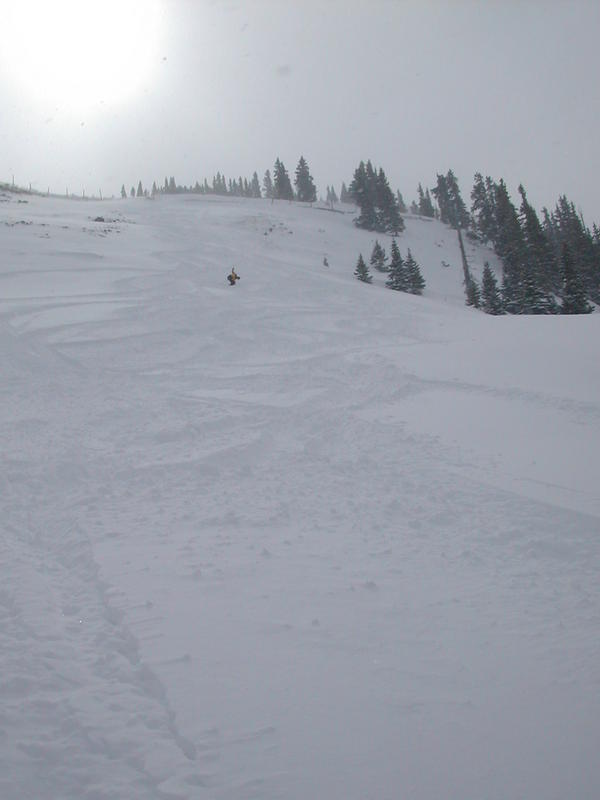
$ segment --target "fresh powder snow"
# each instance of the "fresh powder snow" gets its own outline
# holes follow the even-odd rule
[[[139,799],[290,800],[596,800],[600,792],[600,316],[491,317],[465,306],[457,233],[435,221],[406,216],[406,230],[397,240],[403,257],[410,246],[427,283],[423,298],[388,290],[380,272],[368,286],[352,276],[360,252],[367,263],[376,237],[389,254],[390,238],[355,229],[353,208],[192,195],[87,202],[4,192],[0,199],[0,522],[0,799],[8,800],[112,800]],[[499,276],[499,263],[490,250],[467,240],[467,258],[477,280],[488,260]],[[232,288],[225,279],[233,266],[241,280]]]

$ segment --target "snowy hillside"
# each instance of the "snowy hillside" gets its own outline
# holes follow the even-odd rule
[[[369,287],[352,277],[359,251],[367,260],[376,237],[353,227],[351,211],[208,196],[85,202],[6,194],[0,197],[0,427],[2,446],[0,493],[0,799],[120,800],[126,798],[208,798],[216,800],[478,800],[596,798],[600,795],[600,369],[600,316],[491,317],[465,307],[459,249],[454,232],[435,221],[407,218],[399,250],[411,249],[428,284],[423,298],[388,291],[381,275]],[[469,244],[468,258],[477,279],[492,252]],[[224,278],[234,264],[242,280],[232,289]]]

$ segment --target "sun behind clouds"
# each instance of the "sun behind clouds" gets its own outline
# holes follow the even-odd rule
[[[121,102],[132,96],[142,85],[160,59],[158,52],[159,0],[14,0],[8,6],[8,12],[3,23],[3,47],[6,70],[18,84],[39,101],[51,102],[76,110],[89,108],[101,103]]]

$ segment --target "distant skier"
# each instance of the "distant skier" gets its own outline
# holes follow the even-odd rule
[[[227,276],[228,282],[229,280],[230,285],[235,285],[236,281],[240,279],[240,276],[236,273],[234,268],[232,267],[231,273]]]

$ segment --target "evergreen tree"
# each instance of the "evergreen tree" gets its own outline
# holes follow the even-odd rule
[[[395,237],[391,243],[390,254],[389,274],[385,285],[392,290],[408,292],[408,281],[405,266],[398,247]]]
[[[252,198],[261,198],[261,189],[257,173],[256,170],[253,174],[252,179],[250,186],[250,190]]]
[[[365,164],[362,160],[355,171],[349,190],[350,195],[360,209],[359,217],[355,219],[355,226],[365,229],[396,234],[404,230],[404,223],[399,212],[396,198],[391,190],[383,169],[375,170],[371,162]]]
[[[368,283],[372,283],[372,278],[361,254],[360,254],[354,273],[357,279],[363,282]]]
[[[263,180],[263,189],[265,198],[270,199],[274,197],[273,189],[273,185],[270,172],[267,168]]]
[[[301,155],[295,173],[295,179],[294,183],[296,188],[297,199],[302,202],[312,203],[316,201],[317,194],[315,186],[306,161]]]
[[[587,295],[596,302],[600,302],[600,253],[594,242],[593,235],[585,225],[582,217],[576,210],[573,204],[564,195],[559,198],[553,217],[556,234],[556,242],[559,248],[566,242],[579,274],[584,284]],[[561,254],[562,263],[562,249],[558,249]]]
[[[121,196],[122,198],[126,198],[127,197],[127,193],[124,184],[122,184],[121,191]]]
[[[423,207],[425,200],[425,196],[422,187],[421,183],[419,183],[417,192],[418,196],[419,215],[423,215]]]
[[[424,216],[430,218],[435,218],[435,212],[433,204],[431,198],[430,192],[428,188],[426,188],[425,193],[425,199],[423,209]]]
[[[468,228],[470,221],[469,215],[459,189],[458,182],[452,170],[449,170],[446,177],[446,183],[454,221],[453,227]]]
[[[495,221],[495,204],[494,200],[495,192],[495,187],[491,179],[487,177],[485,183],[481,174],[477,172],[474,177],[474,185],[471,194],[471,212],[475,228],[484,243],[495,241],[496,226]]]
[[[375,184],[375,202],[378,209],[378,230],[396,235],[403,231],[405,226],[399,212],[396,198],[391,190],[386,176],[382,168],[378,169]]]
[[[537,274],[531,263],[527,263],[522,272],[522,280],[521,303],[520,313],[527,314],[543,314],[554,313],[556,306],[554,299],[544,291],[541,285]]]
[[[440,215],[440,220],[442,223],[449,224],[455,227],[455,221],[450,206],[450,201],[446,177],[441,174],[436,174],[437,181],[436,186],[431,190],[437,202]]]
[[[546,293],[558,290],[560,283],[558,279],[558,271],[552,245],[545,233],[535,211],[528,201],[523,186],[519,185],[518,190],[522,199],[520,211],[520,222],[525,244],[527,262],[531,275],[531,280],[536,281],[542,291]]]
[[[138,184],[137,191],[137,197],[143,197],[144,194],[141,179]]]
[[[353,200],[360,209],[359,217],[355,219],[355,226],[369,230],[376,230],[377,226],[377,216],[374,201],[374,176],[371,164],[369,162],[369,169],[362,160],[355,171],[354,176],[349,188],[349,193]]]
[[[403,214],[407,212],[407,208],[403,199],[401,192],[397,189],[396,195],[397,203],[400,214]]]
[[[370,264],[372,268],[376,269],[380,272],[387,272],[388,268],[386,263],[387,259],[385,251],[376,239],[370,259]]]
[[[134,186],[131,186],[130,195],[131,198],[135,197],[135,190]]]
[[[355,170],[354,175],[349,187],[349,194],[354,203],[360,207],[361,207],[368,194],[366,167],[364,161],[361,161]]]
[[[470,218],[460,193],[457,180],[452,170],[449,170],[446,176],[438,174],[436,187],[432,191],[432,192],[437,201],[440,212],[440,220],[454,228],[467,228],[470,222]]]
[[[155,181],[153,181],[152,187],[152,191],[151,193],[154,198],[158,192],[158,189]]]
[[[219,172],[217,172],[216,176],[213,177],[213,192],[218,195],[227,195],[227,182],[224,175]]]
[[[340,194],[340,203],[351,203],[352,199],[346,185],[344,181],[342,184]]]
[[[428,189],[424,192],[421,184],[419,182],[418,189],[418,201],[419,215],[429,218],[434,218],[434,210],[430,194]]]
[[[481,296],[481,307],[487,314],[498,315],[503,314],[502,303],[498,288],[496,279],[492,271],[488,262],[485,262],[483,274]]]
[[[505,183],[501,178],[495,189],[496,233],[495,249],[503,264],[503,283],[502,288],[504,308],[510,313],[523,313],[524,277],[524,265],[526,261],[525,243],[516,210],[510,199]]]
[[[294,195],[288,173],[283,163],[278,157],[275,163],[273,177],[273,197],[276,199],[281,199],[294,200]]]
[[[577,269],[571,254],[569,247],[565,241],[562,247],[561,263],[563,282],[563,300],[561,308],[561,313],[566,314],[584,314],[589,313],[593,310],[592,306],[588,303],[584,283]]]
[[[410,248],[407,252],[407,257],[404,263],[407,277],[407,289],[410,294],[421,295],[425,287],[425,282],[423,278],[418,264],[413,257]]]
[[[481,292],[476,280],[475,280],[470,273],[465,283],[466,305],[479,309],[481,304]]]

